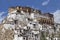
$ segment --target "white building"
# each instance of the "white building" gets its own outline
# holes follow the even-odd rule
[[[4,23],[3,27],[6,29],[11,29],[11,30],[13,29],[14,32],[14,39],[13,40],[41,40],[41,32],[44,32],[44,35],[45,33],[47,34],[45,35],[45,40],[47,38],[47,40],[51,39],[49,37],[50,34],[52,34],[54,32],[53,25],[54,22],[53,22],[53,17],[52,14],[47,13],[47,14],[43,14],[38,10],[27,7],[20,7],[20,6],[17,6],[17,7],[11,7],[8,9],[8,16],[7,16],[7,19],[6,19],[5,21],[3,20],[3,22],[2,23]],[[49,32],[50,34],[48,34]],[[48,32],[48,33],[45,32]],[[7,21],[6,20],[7,20]],[[5,21],[6,21],[6,22]],[[46,36],[47,35],[47,36]]]

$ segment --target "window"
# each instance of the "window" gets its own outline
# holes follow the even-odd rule
[[[32,32],[32,36],[33,38],[33,34]]]
[[[25,40],[25,36],[23,39]]]
[[[17,24],[17,20],[14,20],[14,23]]]

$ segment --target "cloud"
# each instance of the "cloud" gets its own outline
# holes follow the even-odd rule
[[[60,10],[57,10],[53,13],[52,13],[54,16],[54,20],[56,23],[60,23]]]
[[[46,0],[48,1],[45,1],[41,4],[44,6],[48,4],[50,0]]]
[[[7,12],[0,12],[0,23],[4,18],[4,16],[1,16]]]

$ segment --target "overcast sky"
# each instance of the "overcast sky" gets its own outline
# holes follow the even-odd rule
[[[60,0],[0,0],[0,19],[2,20],[3,17],[7,15],[8,9],[8,7],[13,6],[27,6],[37,9],[41,10],[43,12],[49,12],[53,14],[54,14],[55,20],[56,22],[60,22],[59,19],[60,21],[60,11],[59,13],[60,9]]]

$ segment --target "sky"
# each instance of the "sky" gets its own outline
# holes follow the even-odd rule
[[[49,12],[53,14],[56,22],[60,23],[59,19],[60,21],[60,0],[0,0],[0,22],[6,15],[7,17],[8,11],[8,7],[15,6],[27,6],[37,9],[41,10],[43,12]]]

